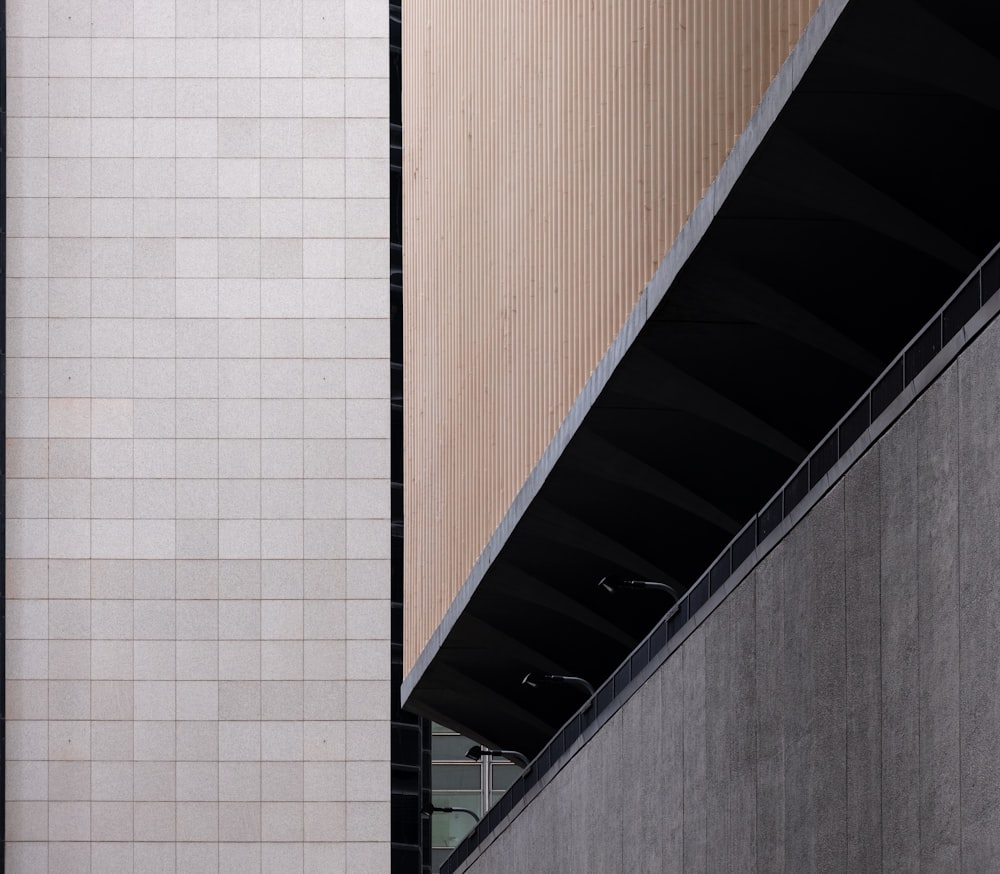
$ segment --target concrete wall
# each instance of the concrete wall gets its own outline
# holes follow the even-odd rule
[[[385,872],[389,865],[389,644],[388,11],[384,0],[7,0],[8,101],[6,688],[6,872]]]
[[[1000,515],[1000,323],[994,323],[968,348],[706,620],[468,869],[476,874],[523,872],[844,872],[993,871],[1000,865]]]

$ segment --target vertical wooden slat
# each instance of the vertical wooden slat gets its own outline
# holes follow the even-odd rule
[[[405,438],[406,589],[405,666],[411,667],[518,491],[681,228],[712,181],[763,94],[817,6],[819,0],[624,0],[612,3],[583,0],[413,0],[405,7],[403,40],[405,323]]]

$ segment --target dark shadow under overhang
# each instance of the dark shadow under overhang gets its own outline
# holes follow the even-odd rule
[[[407,691],[406,706],[490,744],[534,754],[584,700],[572,685],[533,689],[520,683],[528,670],[585,677],[596,685],[604,680],[670,607],[673,600],[659,589],[609,593],[597,586],[601,577],[653,579],[686,590],[1000,237],[1000,13],[989,3],[934,0],[853,0],[844,11],[664,296],[644,324],[459,613],[441,633]]]

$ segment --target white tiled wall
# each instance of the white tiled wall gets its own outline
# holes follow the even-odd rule
[[[389,433],[387,8],[379,0],[7,0],[8,127],[6,649],[7,701],[6,870],[10,872],[388,872],[389,863]]]

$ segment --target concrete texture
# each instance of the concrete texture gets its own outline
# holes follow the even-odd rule
[[[585,772],[585,779],[579,798],[579,807],[584,813],[584,826],[587,830],[588,853],[583,865],[573,870],[597,874],[623,869],[623,833],[620,823],[625,811],[624,798],[625,787],[621,779],[622,767],[622,737],[623,715],[620,711],[587,746],[589,766]],[[609,813],[617,828],[610,830],[606,829]],[[628,790],[633,799],[635,787],[629,786]]]
[[[919,861],[919,691],[917,587],[916,583],[917,527],[916,505],[918,492],[915,460],[919,430],[916,419],[918,408],[911,408],[881,442],[882,480],[881,500],[882,658],[883,866],[884,872],[911,872],[918,869]]]
[[[755,581],[752,576],[727,600],[731,607],[731,707],[729,809],[729,872],[751,874],[756,871],[757,759],[758,736],[756,715],[755,600]]]
[[[706,776],[707,760],[706,737],[706,664],[705,647],[706,629],[703,625],[690,637],[683,649],[684,668],[683,679],[684,721],[683,732],[684,742],[683,765],[683,869],[685,873],[706,871],[708,824],[706,797]]]
[[[659,719],[661,723],[661,742],[657,768],[650,769],[647,773],[658,773],[654,788],[662,785],[662,874],[679,874],[683,871],[684,855],[684,790],[683,781],[677,777],[683,774],[684,750],[684,684],[683,659],[670,659],[650,681],[660,683],[662,709]]]
[[[961,871],[970,873],[994,869],[1000,856],[1000,748],[1000,614],[1000,467],[1000,393],[996,387],[1000,370],[1000,343],[996,343],[996,324],[959,359],[959,527],[960,561],[959,593],[960,609],[960,699]]]
[[[952,366],[936,381],[918,402],[915,410],[920,429],[917,444],[917,573],[919,632],[918,668],[919,680],[919,766],[920,782],[918,816],[920,840],[920,871],[960,871],[959,710],[959,677],[958,518],[958,371]]]
[[[1000,870],[1000,493],[1000,324],[994,323],[972,344],[697,628],[604,727],[565,764],[548,786],[505,828],[504,837],[466,867],[472,872],[749,872],[976,872]]]
[[[758,731],[757,786],[757,842],[759,870],[779,874],[785,871],[785,755],[783,702],[785,683],[783,664],[784,636],[784,592],[780,582],[785,576],[786,552],[779,549],[765,559],[756,571],[756,670],[757,686],[756,707]]]
[[[845,632],[846,670],[850,691],[846,702],[847,870],[878,874],[882,870],[881,787],[881,651],[879,570],[880,566],[880,468],[879,449],[877,445],[861,458],[845,479]]]
[[[786,835],[785,840],[785,862],[787,871],[837,870],[842,865],[846,842],[844,831],[844,740],[843,545],[843,489],[839,485],[810,513],[810,524],[797,527],[786,541],[789,555],[785,585],[785,665],[786,685],[784,690]]]
[[[732,664],[730,622],[730,602],[726,600],[705,624],[705,802],[707,829],[714,837],[705,843],[705,871],[710,872],[724,872],[729,870],[730,834],[729,806],[731,758],[730,741],[733,717],[730,698]]]
[[[582,871],[584,858],[589,851],[589,840],[587,826],[580,814],[580,797],[585,788],[588,775],[585,768],[575,768],[566,770],[561,791],[562,806],[554,820],[562,827],[553,843],[558,844],[554,860],[559,862],[559,866],[550,870],[557,871],[564,867]]]
[[[622,771],[623,801],[622,824],[623,869],[630,871],[662,871],[663,831],[672,812],[666,808],[668,778],[664,769],[658,766],[650,773],[650,763],[659,759],[665,727],[662,682],[652,682],[644,685],[622,710]],[[649,790],[641,793],[632,792],[630,787],[643,786],[649,783]]]

